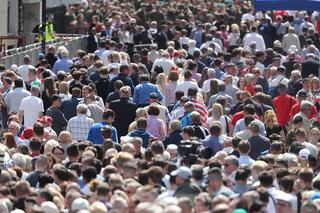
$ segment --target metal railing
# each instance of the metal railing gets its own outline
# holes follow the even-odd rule
[[[33,64],[37,64],[38,58],[39,53],[41,53],[41,43],[37,43],[33,44],[8,50],[5,51],[4,56],[0,57],[0,64],[4,64],[5,66],[9,68],[12,64],[20,65],[23,63],[23,59],[25,55],[29,55],[31,59],[31,63]],[[74,35],[60,34],[58,38],[48,42],[46,42],[46,47],[47,49],[49,45],[53,45],[57,48],[61,46],[65,46],[69,51],[70,55],[70,57],[74,57],[76,56],[76,52],[79,48],[86,51],[87,47],[87,35]]]

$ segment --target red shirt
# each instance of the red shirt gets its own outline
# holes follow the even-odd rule
[[[300,112],[300,107],[301,103],[297,103],[291,108],[290,115],[292,117],[293,117],[298,113]],[[317,114],[318,116],[318,112],[316,106],[312,106],[312,108],[311,112],[308,117],[310,119],[318,117]]]
[[[291,109],[297,102],[295,98],[289,95],[282,96],[282,95],[277,97],[273,100],[276,111],[277,117],[277,119],[280,125],[285,126],[290,119],[290,113]]]
[[[241,111],[236,113],[232,116],[231,121],[231,123],[234,127],[236,123],[236,122],[241,119],[244,118],[245,114],[244,116],[244,111]],[[254,115],[255,118],[259,120],[260,118],[258,116]]]

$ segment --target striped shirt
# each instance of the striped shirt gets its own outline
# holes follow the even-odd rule
[[[195,112],[196,110],[201,116],[201,120],[202,124],[206,124],[208,117],[209,114],[207,108],[206,110],[206,106],[204,104],[193,98],[190,98],[190,100],[194,105]]]

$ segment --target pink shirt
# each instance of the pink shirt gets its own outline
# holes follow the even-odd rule
[[[147,126],[147,131],[152,134],[155,138],[160,139],[164,139],[166,136],[166,129],[165,124],[158,116],[150,115],[149,115],[147,120],[148,128]]]

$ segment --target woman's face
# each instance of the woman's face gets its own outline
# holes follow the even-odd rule
[[[58,162],[62,162],[63,160],[64,155],[63,151],[59,149],[55,149],[53,153],[53,155],[56,161]]]
[[[311,85],[312,87],[312,89],[319,89],[319,81],[317,80],[313,80]]]

